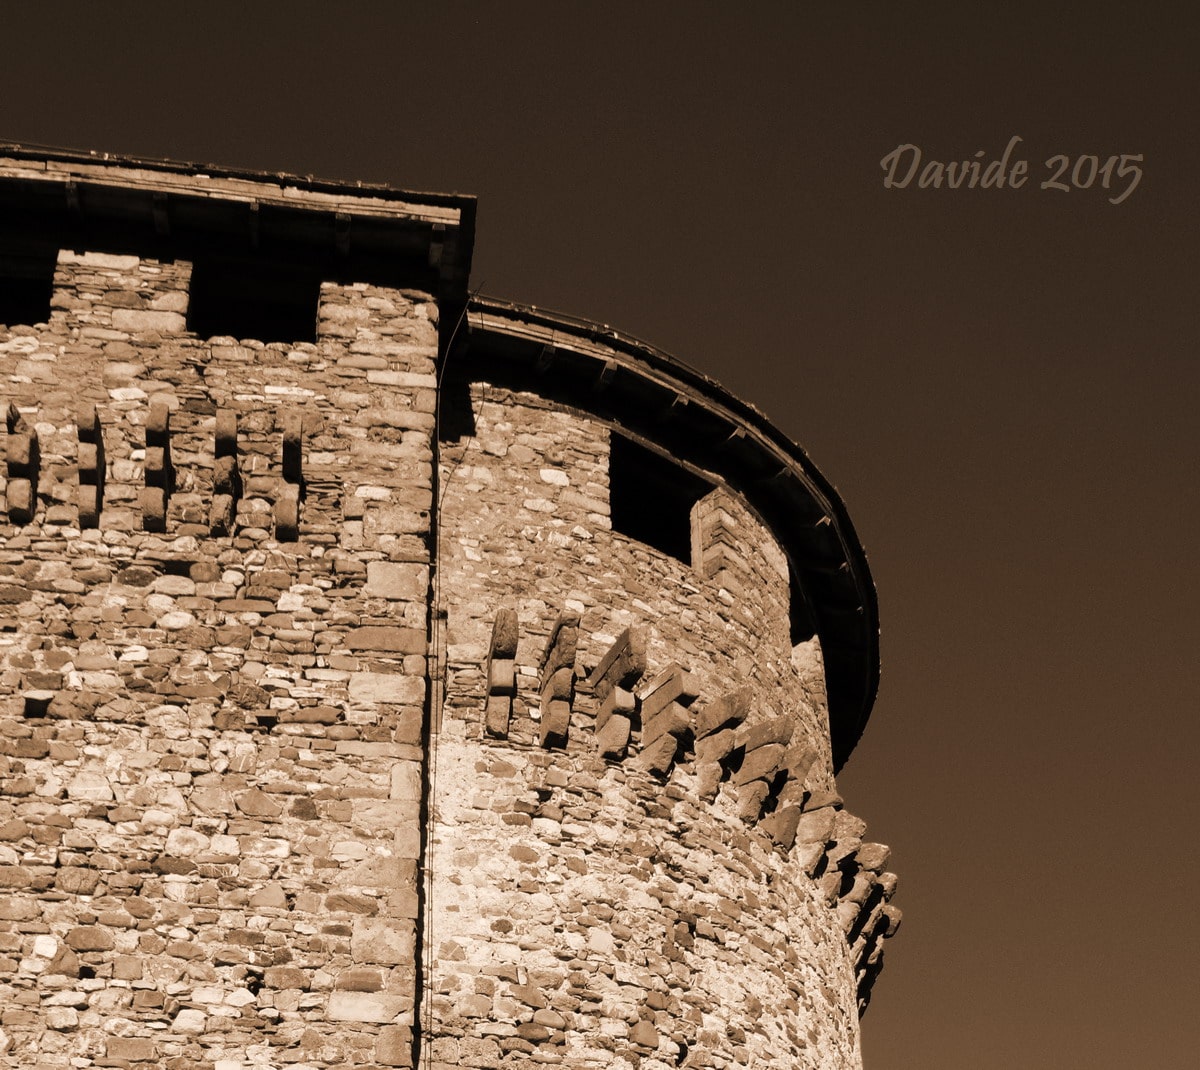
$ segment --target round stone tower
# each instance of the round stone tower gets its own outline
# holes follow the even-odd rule
[[[715,383],[655,349],[599,325],[468,295],[474,200],[269,175],[0,146],[0,383],[6,415],[0,584],[0,1066],[27,1069],[157,1066],[206,1070],[359,1067],[860,1067],[858,1022],[898,917],[884,848],[844,809],[833,778],[864,729],[878,680],[877,615],[869,569],[841,501],[799,448]]]

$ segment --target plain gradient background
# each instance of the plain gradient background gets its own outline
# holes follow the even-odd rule
[[[487,293],[604,321],[669,350],[761,408],[804,447],[844,496],[871,561],[881,604],[883,681],[871,724],[839,782],[847,803],[893,851],[905,917],[863,1025],[867,1070],[1187,1070],[1198,1065],[1197,792],[1197,480],[1200,18],[1139,5],[1082,5],[1070,14],[1037,6],[744,4],[147,4],[7,5],[0,23],[0,139],[479,194],[474,284]],[[1014,134],[1031,173],[1023,189],[884,189],[880,158],[905,141],[942,160],[998,155]],[[1119,206],[1102,190],[1043,191],[1048,157],[1143,153],[1142,184]]]

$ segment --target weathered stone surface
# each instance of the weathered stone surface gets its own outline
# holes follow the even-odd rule
[[[416,602],[426,599],[428,584],[428,567],[422,564],[402,562],[372,561],[367,563],[367,579],[364,592],[370,596],[399,601]]]
[[[602,728],[597,732],[596,739],[597,748],[602,757],[613,760],[618,760],[623,757],[629,742],[631,733],[631,720],[627,717],[618,714],[609,717]]]
[[[752,693],[747,687],[726,694],[701,708],[696,716],[695,733],[698,740],[723,728],[740,724],[748,716]]]
[[[386,919],[367,918],[354,921],[351,945],[351,953],[355,962],[395,965],[411,962],[414,949],[414,933],[411,924],[403,922],[391,922]]]
[[[779,744],[768,744],[747,753],[733,778],[735,784],[744,784],[748,781],[773,777],[780,767],[780,763],[785,753],[785,748]]]
[[[405,1000],[402,996],[379,993],[335,991],[329,997],[327,1013],[330,1021],[347,1021],[369,1023],[392,1023],[405,1008]]]
[[[386,673],[361,672],[353,674],[349,681],[349,697],[351,701],[366,703],[382,702],[400,704],[421,704],[425,699],[425,681],[423,677]]]
[[[115,946],[112,933],[106,928],[95,926],[79,926],[66,933],[65,942],[70,948],[76,951],[109,951]]]
[[[355,628],[347,635],[347,647],[352,650],[367,650],[406,653],[419,653],[424,651],[426,644],[424,629],[377,626]]]

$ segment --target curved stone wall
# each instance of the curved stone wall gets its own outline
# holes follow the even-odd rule
[[[609,508],[609,425],[488,384],[474,384],[473,434],[443,448],[437,606],[444,616],[447,675],[440,730],[431,741],[434,836],[427,920],[433,1064],[517,1065],[522,1055],[572,1066],[606,1065],[847,1067],[858,1064],[856,952],[844,933],[847,910],[832,909],[861,840],[862,825],[841,812],[833,788],[819,645],[789,646],[787,563],[771,535],[729,488],[717,487],[693,508],[695,567],[612,531]],[[628,714],[626,730],[612,737],[620,710]]]

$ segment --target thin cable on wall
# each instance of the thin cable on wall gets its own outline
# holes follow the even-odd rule
[[[430,624],[433,664],[426,669],[431,686],[437,686],[436,707],[430,702],[430,715],[439,727],[444,713],[446,674],[448,670],[445,646],[445,630],[440,623],[442,607],[441,575],[442,545],[441,509],[444,498],[443,482],[447,484],[458,466],[457,462],[448,470],[444,480],[438,478],[436,453],[441,433],[442,385],[458,333],[466,318],[470,303],[478,294],[480,286],[468,295],[452,330],[436,380],[434,441],[435,456],[431,470],[438,493],[435,497],[433,518],[432,599]],[[424,925],[423,954],[427,953],[432,967],[433,927],[433,867],[432,863],[436,800],[438,732],[430,730],[428,734],[426,759],[428,790],[424,834]],[[426,975],[422,1000],[422,1018],[419,1041],[427,1065],[432,1041],[432,984]],[[423,976],[423,966],[417,964]]]

